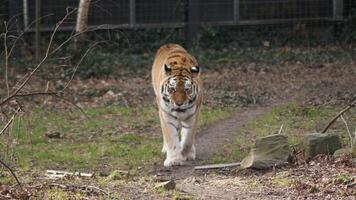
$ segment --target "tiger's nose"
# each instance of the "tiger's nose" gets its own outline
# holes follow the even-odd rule
[[[183,105],[183,102],[177,102],[175,103],[178,107],[179,106]]]

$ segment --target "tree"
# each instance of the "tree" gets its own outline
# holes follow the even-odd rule
[[[77,18],[76,25],[76,33],[79,34],[77,38],[76,37],[76,42],[77,44],[82,42],[85,40],[85,36],[84,32],[86,31],[88,24],[88,15],[90,3],[91,0],[80,0],[79,2]]]

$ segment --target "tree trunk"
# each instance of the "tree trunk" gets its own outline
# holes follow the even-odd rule
[[[78,42],[80,43],[84,41],[85,39],[85,34],[84,32],[86,31],[88,23],[88,15],[90,3],[91,0],[80,0],[78,10],[76,25],[76,33],[80,34],[76,37],[77,39],[77,44]]]

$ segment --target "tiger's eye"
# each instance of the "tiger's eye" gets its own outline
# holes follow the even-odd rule
[[[167,89],[169,93],[173,93],[175,91],[174,87],[170,86],[169,85]]]
[[[194,73],[199,73],[200,70],[198,66],[194,66],[192,67],[191,68],[191,72]]]
[[[191,88],[185,88],[185,93],[191,93]]]
[[[172,72],[171,71],[172,69],[167,65],[165,63],[164,68],[166,73]]]

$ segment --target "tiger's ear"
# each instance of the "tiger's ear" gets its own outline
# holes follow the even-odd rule
[[[198,66],[195,66],[191,67],[191,72],[194,73],[198,74],[200,71],[200,67]]]
[[[166,64],[164,64],[164,69],[166,73],[172,72],[171,71],[172,69]]]

